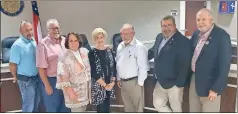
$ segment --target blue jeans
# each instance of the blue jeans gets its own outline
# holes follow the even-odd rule
[[[21,93],[22,101],[22,112],[38,112],[38,108],[40,101],[40,95],[38,79],[37,78],[35,79],[29,79],[28,81],[24,81],[18,80],[17,82]]]
[[[43,101],[45,108],[46,112],[71,112],[70,108],[68,108],[65,106],[65,102],[63,92],[64,91],[56,89],[56,77],[48,77],[48,80],[53,90],[53,94],[49,95],[48,96],[45,90],[45,87],[42,81],[41,80],[40,86],[41,84],[42,95]]]

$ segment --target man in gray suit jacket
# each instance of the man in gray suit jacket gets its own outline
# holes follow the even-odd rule
[[[191,66],[193,73],[191,80],[189,94],[190,108],[190,112],[220,112],[220,105],[221,95],[223,91],[227,84],[228,75],[230,67],[230,63],[232,54],[232,50],[230,37],[228,33],[214,24],[212,14],[209,9],[204,8],[199,11],[196,16],[196,21],[198,30],[194,32],[191,40],[194,52],[192,59]]]

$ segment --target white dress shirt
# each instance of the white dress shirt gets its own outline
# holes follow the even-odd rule
[[[134,37],[130,44],[129,43],[126,47],[123,41],[118,45],[117,52],[116,60],[117,64],[117,80],[124,79],[132,78],[133,77],[138,76],[138,84],[141,86],[145,85],[144,84],[144,82],[147,77],[147,71],[149,71],[149,70],[148,51],[146,47],[139,41]]]

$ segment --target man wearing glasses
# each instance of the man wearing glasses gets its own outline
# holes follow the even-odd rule
[[[70,109],[65,107],[63,92],[62,94],[62,90],[60,90],[56,89],[56,82],[57,68],[58,58],[59,54],[65,50],[64,41],[65,43],[64,38],[60,36],[60,32],[59,29],[60,27],[58,21],[55,19],[49,19],[47,22],[47,26],[48,34],[44,39],[40,41],[37,47],[36,56],[36,66],[38,67],[40,76],[41,78],[41,83],[40,81],[41,86],[43,101],[45,106],[46,112],[70,112]]]
[[[124,106],[125,112],[143,112],[144,106],[144,82],[147,77],[147,72],[149,69],[149,64],[147,56],[148,56],[148,51],[144,45],[139,41],[137,40],[135,36],[134,37],[135,33],[133,26],[130,24],[124,24],[122,28],[121,29],[120,33],[123,41],[118,45],[117,52],[116,60],[117,62],[117,83],[119,88],[121,88],[121,94]]]
[[[175,20],[174,17],[169,15],[164,17],[161,22],[162,32],[163,33],[158,34],[154,45],[150,50],[149,48],[148,56],[149,60],[153,58],[154,58],[154,75],[156,79],[156,85],[153,94],[153,104],[157,111],[162,112],[182,112],[182,104],[183,92],[183,88],[185,85],[190,72],[190,66],[192,54],[192,52],[189,39],[182,35],[176,28]],[[169,100],[170,107],[168,107],[167,103]]]

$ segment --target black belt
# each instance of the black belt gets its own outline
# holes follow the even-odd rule
[[[57,77],[51,77],[47,76],[48,78],[53,79],[57,79]]]
[[[32,80],[36,80],[37,79],[37,75],[35,76],[29,76],[18,74],[17,75],[17,79],[21,81],[26,81],[27,82],[31,79]]]
[[[123,81],[128,81],[138,78],[138,76],[134,77],[126,79],[120,79]]]

